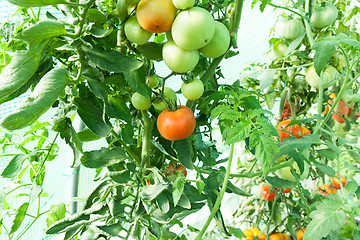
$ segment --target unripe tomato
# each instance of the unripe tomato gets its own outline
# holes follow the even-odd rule
[[[297,239],[298,240],[302,240],[303,238],[304,233],[306,229],[304,228],[302,229],[301,229],[296,233]]]
[[[140,93],[136,92],[132,95],[131,100],[131,101],[134,107],[139,110],[144,110],[148,109],[151,105],[151,101],[149,97],[141,95]]]
[[[137,19],[140,25],[146,30],[153,33],[159,33],[166,32],[170,30],[174,20],[177,12],[176,8],[171,0],[141,0],[137,7],[136,14]]]
[[[147,31],[142,28],[138,22],[136,17],[135,16],[131,16],[126,22],[124,28],[125,34],[128,39],[132,42],[140,45],[146,43],[151,37],[153,33]]]
[[[295,182],[296,180],[295,176],[292,174],[291,169],[290,167],[283,167],[285,168],[278,169],[276,172],[277,176],[282,179],[290,181]],[[304,169],[302,174],[300,174],[300,170],[296,162],[294,162],[293,167],[293,168],[298,175],[300,175],[299,178],[300,181],[305,179],[308,177],[309,173],[309,166],[307,162],[304,162]]]
[[[322,70],[323,84],[324,88],[327,88],[335,84],[337,81],[339,77],[339,73],[336,69],[336,68],[330,65],[329,65],[324,69]],[[313,65],[309,67],[306,73],[306,80],[308,84],[316,89],[320,88],[319,87],[319,84],[320,76],[318,76]]]
[[[259,229],[255,228],[249,228],[251,229],[246,229],[242,231],[246,236],[246,238],[242,238],[242,240],[253,240],[254,238],[254,236],[256,236],[258,240],[266,240],[266,235],[262,233]]]
[[[340,183],[338,178],[336,177],[332,177],[331,180],[332,180],[332,184],[333,188],[337,189],[341,189]],[[344,188],[346,184],[346,177],[342,176],[341,177],[341,182],[343,186]]]
[[[290,237],[284,233],[274,233],[269,236],[269,240],[290,240]]]
[[[173,71],[179,73],[184,73],[192,70],[197,64],[199,60],[199,51],[197,50],[185,50],[176,45],[174,41],[169,41],[164,44],[162,52],[164,61],[168,68]]]
[[[286,126],[292,121],[290,120],[282,120],[276,127],[277,131],[280,136],[279,140],[284,140],[284,139],[289,137],[290,136],[289,132],[297,138],[301,138],[301,136],[308,135],[311,133],[310,130],[305,127],[298,125],[294,124],[296,125]]]
[[[325,196],[329,194],[336,194],[337,192],[337,190],[333,188],[331,188],[330,184],[325,184],[323,185],[318,187],[318,190],[321,195]]]
[[[270,188],[271,186],[267,184],[268,185],[264,185],[261,190],[261,195],[265,200],[269,201],[273,201],[275,198],[276,192],[274,191],[270,191]]]
[[[211,14],[206,10],[200,7],[193,7],[191,8],[180,12],[176,17],[172,25],[171,29],[172,37],[174,41],[177,45],[183,49],[188,50],[196,50],[204,46],[209,43],[213,36],[215,31],[215,22]]]
[[[158,102],[154,102],[153,104],[155,109],[159,111],[162,111],[166,109],[167,107],[167,105],[166,100],[168,103],[175,104],[177,100],[176,92],[175,94],[174,90],[168,87],[165,87],[164,90],[163,94],[166,101],[163,101],[165,100],[161,100]]]
[[[183,10],[193,7],[195,3],[195,0],[172,0],[174,5],[177,9]]]
[[[279,58],[283,58],[284,56],[284,54],[288,48],[288,46],[281,40],[279,40],[274,43],[276,44],[274,44],[272,49],[275,57]]]
[[[194,79],[194,80],[188,83],[183,83],[181,87],[181,91],[185,98],[186,98],[189,100],[195,100],[201,97],[204,91],[204,86],[202,81],[197,78]]]
[[[311,16],[311,23],[315,28],[319,28],[320,29],[328,26],[333,24],[335,21],[337,17],[338,13],[338,11],[336,7],[332,5],[328,5],[324,6],[319,6],[315,8]]]
[[[165,110],[159,114],[157,121],[157,127],[162,137],[168,140],[174,141],[183,139],[188,138],[192,134],[195,129],[196,123],[195,117],[193,111],[189,108],[185,106],[181,106],[180,108],[174,111]]]
[[[341,97],[341,100],[345,101],[344,102],[348,104],[352,104],[360,101],[360,94],[358,93],[353,93],[353,91],[349,89],[347,89],[343,94]]]
[[[230,44],[230,34],[227,28],[224,24],[219,22],[215,22],[215,31],[213,36],[209,43],[207,44],[203,47],[199,49],[200,53],[202,53],[205,57],[210,58],[216,58],[224,54],[227,50]]]
[[[281,38],[282,39],[289,40],[293,40],[295,39],[305,32],[305,28],[301,19],[299,18],[288,18],[280,17],[277,21],[275,25],[275,34]]]
[[[154,88],[158,86],[159,82],[159,78],[155,75],[150,75],[152,76],[147,76],[146,78],[146,82],[150,88]]]

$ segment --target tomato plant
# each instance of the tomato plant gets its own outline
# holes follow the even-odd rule
[[[165,110],[161,112],[157,119],[157,127],[160,133],[165,139],[173,141],[184,139],[188,137],[192,134],[195,129],[196,121],[192,110],[185,106],[180,106],[180,108],[174,111]]]

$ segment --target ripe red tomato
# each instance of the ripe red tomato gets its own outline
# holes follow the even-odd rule
[[[284,140],[284,139],[289,137],[290,136],[289,132],[297,138],[301,138],[301,136],[307,135],[311,134],[310,130],[305,127],[298,125],[294,124],[296,125],[286,126],[292,121],[290,120],[284,120],[279,123],[276,128],[280,136],[280,140]]]
[[[270,188],[271,186],[267,184],[268,185],[264,185],[261,190],[261,194],[264,199],[269,201],[273,201],[275,198],[276,192],[272,191],[270,191]]]
[[[175,111],[169,111],[165,109],[158,117],[157,122],[157,127],[160,133],[165,139],[173,141],[184,139],[188,137],[192,134],[195,129],[196,124],[196,120],[193,111],[189,108],[185,106],[181,106],[180,108]]]
[[[186,168],[182,165],[181,165],[178,167],[174,169],[174,166],[172,165],[170,165],[166,171],[165,176],[167,177],[171,175],[172,174],[176,174],[179,170],[179,172],[183,172],[183,173],[185,177],[187,176],[187,172]]]
[[[331,180],[332,180],[332,184],[333,188],[337,189],[341,189],[340,183],[338,178],[336,177],[332,177]],[[342,176],[341,177],[341,182],[343,186],[344,188],[346,184],[346,177]]]
[[[293,190],[290,188],[285,188],[283,189],[284,193],[289,193]]]
[[[171,0],[141,0],[137,7],[136,14],[137,19],[142,28],[150,32],[155,33],[160,33],[169,31],[175,18],[177,12],[176,8]]]

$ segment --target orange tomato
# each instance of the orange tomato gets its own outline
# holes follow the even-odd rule
[[[170,111],[166,110],[162,111],[158,117],[157,122],[157,127],[160,133],[165,139],[173,141],[184,139],[190,136],[193,132],[195,128],[196,124],[196,120],[193,111],[189,108],[185,106],[181,106],[180,108],[174,111]]]
[[[331,180],[332,180],[332,184],[333,188],[337,189],[341,189],[340,182],[339,184],[339,179],[336,177],[332,177]],[[341,182],[343,186],[344,188],[346,184],[346,177],[342,176],[341,177]]]
[[[261,194],[264,199],[269,201],[273,201],[275,198],[276,192],[272,191],[270,191],[270,188],[271,186],[267,184],[268,185],[264,185],[261,190]]]
[[[302,240],[303,238],[304,233],[306,229],[304,228],[302,229],[301,229],[296,233],[297,237],[297,240]]]
[[[262,233],[259,229],[255,228],[249,228],[251,229],[247,229],[243,230],[243,232],[246,236],[246,238],[242,238],[242,240],[251,240],[255,239],[252,237],[256,236],[258,240],[266,240],[266,235]]]
[[[276,127],[277,131],[280,136],[280,140],[284,140],[284,139],[289,137],[290,136],[289,132],[297,138],[301,138],[301,136],[307,135],[311,134],[310,130],[305,127],[298,125],[294,124],[296,125],[286,126],[292,121],[290,120],[285,120],[278,123],[278,125]]]
[[[319,193],[324,196],[328,195],[329,194],[336,194],[337,192],[337,190],[333,188],[331,188],[330,184],[325,184],[323,185],[318,187]]]
[[[269,236],[269,240],[290,240],[290,238],[287,234],[283,233],[274,233]]]
[[[342,116],[346,116],[345,117],[349,116],[350,109],[346,104],[346,103],[340,100],[338,104],[338,108],[337,110],[333,112],[332,119],[340,123],[344,123],[345,122]],[[323,116],[324,115],[329,111],[331,106],[332,106],[333,102],[333,101],[335,98],[336,97],[334,93],[329,95],[330,98],[328,102],[330,107],[327,110],[325,107],[325,111],[323,112]]]
[[[178,167],[174,169],[174,166],[170,165],[166,171],[165,176],[170,176],[170,175],[179,171],[183,172],[183,173],[185,177],[187,176],[187,172],[186,168],[182,165],[181,165]]]
[[[290,193],[292,191],[291,188],[286,188],[288,189],[283,189],[284,193]]]
[[[176,8],[171,0],[141,0],[137,7],[136,14],[137,19],[141,27],[146,30],[153,33],[160,33],[169,31],[175,18],[177,12]]]

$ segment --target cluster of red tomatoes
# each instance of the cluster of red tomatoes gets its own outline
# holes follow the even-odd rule
[[[267,184],[263,186],[261,190],[261,194],[264,199],[268,201],[274,201],[276,194],[277,191],[283,191],[285,193],[289,193],[291,192],[291,188],[283,189],[279,189],[271,187],[271,185]]]
[[[147,42],[154,33],[166,33],[167,41],[164,45],[162,51],[162,56],[166,65],[173,71],[177,73],[184,73],[192,70],[198,64],[200,53],[204,56],[210,58],[215,58],[224,54],[230,46],[230,34],[226,26],[222,23],[214,20],[213,16],[205,9],[200,7],[194,7],[194,0],[185,0],[181,1],[177,0],[141,0],[137,6],[135,16],[131,16],[125,23],[125,36],[132,42],[138,44],[143,44]]]

